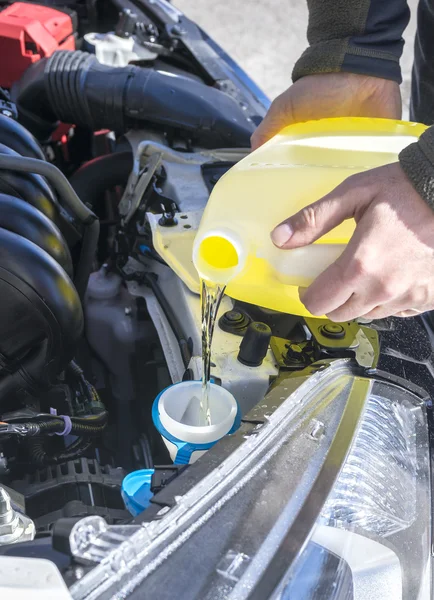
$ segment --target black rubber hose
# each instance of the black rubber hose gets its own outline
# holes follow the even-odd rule
[[[50,455],[45,449],[45,439],[33,439],[30,450],[31,461],[39,466],[54,465],[78,458],[84,454],[93,444],[92,440],[85,438],[79,438],[64,450],[56,454]]]
[[[74,283],[79,296],[83,302],[85,295],[90,275],[93,270],[93,262],[97,251],[100,229],[100,224],[98,220],[94,220],[90,225],[85,228],[82,243],[81,249],[76,271],[76,275],[74,279]]]
[[[133,166],[133,156],[132,152],[119,152],[96,158],[82,165],[69,179],[71,185],[82,202],[90,206],[95,207],[96,203],[103,195],[106,190],[113,188],[118,185],[125,185],[132,170]]]
[[[18,172],[15,170],[2,169],[0,172],[0,192],[12,196],[19,198],[38,209],[43,214],[56,224],[67,242],[73,246],[81,239],[81,235],[76,228],[69,212],[62,210],[52,188],[48,183],[45,178],[40,175],[29,172]],[[6,156],[24,159],[20,154],[10,147],[0,142],[0,154]],[[37,159],[41,164],[45,161]]]
[[[83,224],[88,225],[97,219],[96,215],[81,201],[67,179],[59,169],[53,165],[45,161],[25,157],[0,154],[0,169],[5,170],[10,170],[27,173],[35,173],[46,177],[75,217]]]
[[[39,116],[42,115],[47,127],[43,128],[45,135],[49,128],[54,129],[57,120],[96,130],[107,128],[118,133],[124,133],[134,127],[143,126],[145,122],[188,132],[190,137],[209,147],[223,146],[250,147],[250,137],[255,128],[252,120],[248,120],[240,104],[229,95],[192,78],[136,66],[114,67],[100,64],[94,55],[83,52],[57,51],[48,59],[43,59],[28,69],[22,81],[15,87],[14,96],[25,124],[36,136],[41,129]],[[31,118],[32,112],[38,117],[33,124]]]
[[[144,469],[153,469],[155,464],[152,455],[150,444],[148,437],[142,434],[139,441],[140,447],[142,451],[143,457]]]
[[[0,192],[5,193],[20,198],[33,206],[58,225],[60,218],[59,205],[52,189],[44,178],[34,173],[26,172],[18,172],[14,170],[1,169],[0,174]],[[10,157],[18,159],[25,159],[14,150],[4,144],[0,143],[0,154],[4,157]]]
[[[0,154],[0,169],[4,169],[41,174],[48,179],[72,213],[80,221],[87,226],[84,233],[76,275],[75,282],[80,299],[83,301],[89,278],[93,266],[92,263],[97,249],[100,229],[99,222],[96,216],[80,199],[66,178],[57,167],[49,163],[35,159]]]

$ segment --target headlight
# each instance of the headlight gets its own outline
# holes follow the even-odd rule
[[[77,557],[101,563],[70,589],[75,599],[125,597],[138,588],[137,597],[186,600],[200,599],[263,600],[270,598],[289,600],[430,600],[431,596],[431,504],[428,426],[424,396],[417,390],[410,391],[392,382],[369,378],[343,360],[323,364],[283,381],[249,417],[236,435],[227,440],[235,449],[205,476],[200,482],[177,498],[172,508],[162,508],[158,520],[138,526],[107,526],[99,517],[89,517],[76,524],[70,540]],[[206,456],[212,465],[220,450],[219,445]],[[202,467],[200,462],[188,468],[186,478]]]
[[[374,384],[374,388],[368,400],[362,422],[353,446],[339,477],[322,511],[321,523],[338,528],[359,530],[383,537],[408,529],[416,520],[418,475],[417,436],[416,430],[417,418],[402,392],[392,391],[402,396],[401,402],[392,401],[387,395],[391,389],[381,384]],[[428,447],[423,444],[424,454],[418,458],[426,462]]]
[[[419,399],[397,387],[379,382],[374,382],[355,441],[338,478],[321,512],[308,543],[287,577],[289,581],[281,597],[285,599],[302,597],[309,600],[324,598],[331,600],[367,599],[371,598],[397,600],[431,598],[430,565],[430,490],[428,430],[423,407]],[[296,594],[304,587],[302,596]]]

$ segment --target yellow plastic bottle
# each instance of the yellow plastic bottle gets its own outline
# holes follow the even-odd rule
[[[308,316],[308,312],[299,300],[298,286],[307,286],[342,253],[352,234],[355,224],[353,220],[348,220],[311,245],[296,250],[281,250],[272,245],[270,231],[283,220],[325,195],[352,174],[397,161],[400,150],[418,139],[426,127],[420,124],[383,119],[353,118],[335,118],[307,122],[289,126],[264,145],[232,167],[216,184],[203,215],[193,247],[193,262],[201,277],[212,282],[227,285],[226,293],[233,298],[283,312]]]

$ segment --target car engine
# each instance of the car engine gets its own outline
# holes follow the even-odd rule
[[[245,98],[219,66],[209,61],[209,74],[188,47],[193,41],[202,52],[207,49],[200,37],[183,39],[187,32],[174,25],[172,5],[158,1],[151,12],[131,9],[128,2],[0,2],[0,51],[9,57],[0,73],[0,241],[1,333],[0,354],[0,522],[0,547],[7,553],[10,544],[48,537],[60,518],[102,515],[111,524],[130,519],[120,493],[123,477],[132,470],[170,464],[168,453],[152,423],[151,408],[155,396],[172,382],[200,378],[200,300],[154,249],[153,239],[158,228],[175,236],[192,237],[213,186],[226,170],[249,151],[249,137],[265,111],[264,105],[246,89]],[[279,369],[271,350],[254,370],[236,360],[241,339],[250,322],[275,318],[254,307],[235,306],[232,300],[224,298],[214,346],[212,377],[236,394],[245,413],[262,398]]]
[[[43,2],[0,2],[0,53],[8,57],[0,74],[0,549],[7,555],[18,541],[25,557],[30,544],[44,544],[60,519],[98,515],[113,525],[131,520],[120,493],[125,474],[138,469],[154,469],[154,493],[179,473],[152,422],[152,403],[160,391],[175,382],[201,378],[201,322],[199,289],[185,283],[195,272],[180,273],[169,265],[165,252],[176,254],[193,238],[213,186],[230,167],[249,152],[251,134],[266,112],[266,101],[234,75],[234,66],[222,59],[201,30],[186,19],[180,20],[174,7],[163,0],[131,3],[124,0]],[[221,304],[213,344],[211,378],[236,396],[243,417],[262,401],[270,386],[286,373],[300,370],[322,358],[357,357],[359,364],[372,367],[378,355],[377,332],[354,323],[342,325],[277,313],[225,297]],[[248,366],[238,359],[240,343],[250,324],[260,322],[270,328],[271,346],[258,360],[258,366]]]

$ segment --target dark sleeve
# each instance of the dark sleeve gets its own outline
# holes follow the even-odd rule
[[[431,0],[420,0],[418,5],[417,16],[417,28],[414,49],[414,65],[413,69],[410,114],[412,120],[430,125],[434,122],[434,72],[433,68],[434,64],[434,2]]]
[[[428,204],[434,209],[434,125],[422,134],[418,142],[411,144],[401,152],[399,158],[401,166],[417,191]]]
[[[324,73],[347,72],[374,76],[401,82],[401,72],[399,63],[404,43],[402,35],[409,21],[410,13],[406,0],[307,0],[309,12],[308,35],[309,48],[304,52],[294,67],[293,76],[294,81],[306,75]]]
[[[417,30],[415,46],[410,115],[410,119],[427,124],[432,124],[434,120],[434,74],[433,70],[434,60],[434,3],[430,0],[420,0],[418,7]],[[419,141],[409,146],[402,151],[399,158],[401,166],[415,188],[430,206],[434,209],[434,127],[430,127],[421,137]]]

